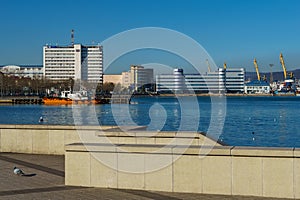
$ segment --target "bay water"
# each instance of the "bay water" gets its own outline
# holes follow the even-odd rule
[[[121,126],[136,125],[147,126],[147,130],[161,131],[200,131],[207,132],[209,136],[222,142],[228,145],[239,146],[297,147],[300,147],[300,97],[251,97],[246,97],[211,97],[145,97],[133,98],[130,104],[81,105],[57,106],[35,105],[0,105],[0,124],[40,124],[39,119],[41,116],[45,119],[41,124],[62,125],[117,125]]]

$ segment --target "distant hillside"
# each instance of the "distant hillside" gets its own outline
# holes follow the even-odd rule
[[[275,72],[271,73],[273,74],[273,78],[274,82],[276,80],[283,80],[284,78],[283,71],[279,72]],[[246,72],[246,75],[245,80],[253,80],[257,79],[257,77],[256,72]],[[289,71],[288,70],[288,74],[290,72],[293,72],[296,79],[300,79],[300,69],[295,69],[297,70]],[[270,79],[270,73],[260,73],[260,74],[262,78],[265,74],[266,75],[268,82]]]

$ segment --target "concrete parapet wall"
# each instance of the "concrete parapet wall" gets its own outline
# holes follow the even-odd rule
[[[77,142],[81,142],[78,132],[84,132],[87,134],[91,134],[95,135],[97,131],[101,130],[103,131],[116,128],[115,126],[74,126],[52,125],[0,125],[0,151],[3,152],[26,153],[47,154],[64,155],[65,151],[64,149],[66,144]]]
[[[178,133],[174,132],[155,132],[145,131],[145,127],[124,127],[120,128],[116,126],[72,126],[50,125],[0,125],[0,152],[28,153],[45,154],[50,154],[63,155],[65,152],[65,145],[73,143],[85,142],[110,143],[115,144],[159,144],[163,145],[170,144],[175,145],[180,144],[193,145],[210,144],[216,143],[214,141],[198,133],[192,132],[182,132]]]
[[[289,198],[300,198],[300,149],[290,148],[260,148],[242,147],[216,146],[212,149],[209,147],[173,145],[174,146],[154,145],[139,145],[135,144],[127,145],[122,144],[114,146],[103,144],[91,144],[83,146],[82,144],[73,144],[66,147],[65,165],[66,171],[65,184],[70,185],[112,188],[150,190],[174,192],[206,193],[211,194],[238,195]],[[150,169],[153,165],[168,162],[154,170]],[[86,148],[92,150],[87,152]]]

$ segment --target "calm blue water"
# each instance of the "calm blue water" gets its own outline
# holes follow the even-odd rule
[[[209,135],[224,142],[229,145],[242,146],[263,146],[286,147],[300,147],[300,109],[297,108],[300,102],[300,97],[228,97],[224,99],[205,97],[185,97],[178,99],[170,97],[154,97],[150,98],[134,98],[131,105],[104,105],[58,106],[32,105],[0,105],[0,124],[39,124],[38,120],[41,115],[45,118],[43,124],[71,125],[74,124],[97,125],[144,125],[148,126],[148,130],[166,130],[170,131],[181,130],[195,130],[207,132],[209,129]]]

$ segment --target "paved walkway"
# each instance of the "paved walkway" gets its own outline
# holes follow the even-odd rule
[[[127,199],[134,199],[139,200],[154,199],[163,200],[168,199],[172,200],[187,199],[191,200],[195,199],[208,200],[239,200],[237,199],[246,200],[267,200],[272,198],[245,197],[235,196],[211,195],[195,194],[175,193],[129,190],[106,189],[100,188],[77,187],[67,186],[64,185],[64,157],[62,156],[39,155],[23,154],[0,153],[0,199],[53,199],[57,200],[62,199],[80,199],[84,200],[93,199],[110,199],[114,200]],[[18,176],[12,173],[14,165],[20,168],[25,172],[27,176]]]

